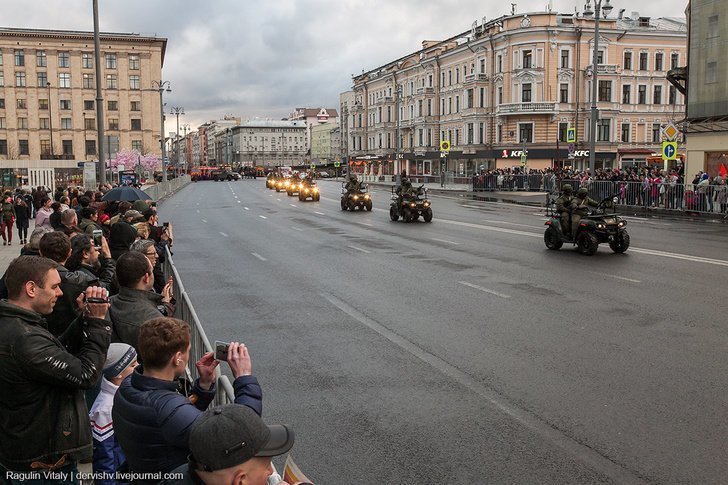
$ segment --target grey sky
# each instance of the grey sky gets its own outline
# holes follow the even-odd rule
[[[469,29],[472,22],[485,16],[489,19],[510,13],[510,2],[484,2],[480,0],[213,0],[206,2],[187,0],[99,0],[101,31],[134,32],[159,35],[169,39],[162,77],[171,81],[173,92],[167,95],[168,106],[183,106],[187,114],[179,120],[195,127],[207,120],[231,114],[245,118],[258,117],[282,118],[296,107],[338,107],[338,94],[351,88],[351,75],[375,67],[419,49],[423,40],[440,40]],[[92,0],[0,0],[1,25],[11,27],[93,30]],[[613,17],[621,7],[648,16],[683,16],[688,0],[663,0],[656,2],[613,1]],[[519,13],[545,10],[549,0],[514,0]],[[554,11],[573,12],[577,4],[582,10],[584,1],[553,0]]]

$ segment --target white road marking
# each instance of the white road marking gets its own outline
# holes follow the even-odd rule
[[[291,229],[301,232],[303,232],[303,230],[297,227],[292,227]]]
[[[498,223],[510,225],[517,226],[532,228],[537,228],[540,226],[536,226],[524,224],[514,223],[505,221],[495,220],[484,220],[484,222],[491,223]]]
[[[667,252],[655,250],[637,248],[631,247],[628,251],[651,255],[694,262],[700,262],[720,266],[724,266],[728,267],[728,261],[701,257]]]
[[[321,212],[315,211],[314,211],[315,213],[320,215],[324,215],[326,214]]]
[[[236,202],[240,204],[242,202],[239,200]]]
[[[279,198],[275,199],[278,201],[281,201],[281,199]]]
[[[207,220],[203,219],[202,220],[203,223],[207,223]]]
[[[459,225],[465,227],[469,227],[479,229],[483,229],[492,231],[525,236],[532,237],[541,238],[544,236],[541,234],[497,227],[470,223],[458,221],[454,221],[443,219],[438,219],[438,222],[455,225]]]
[[[349,245],[349,246],[346,247],[365,253],[368,254],[372,253],[369,251],[364,249]]]
[[[257,253],[253,252],[251,254],[258,259],[263,262],[267,261],[267,259]]]
[[[220,232],[218,233],[224,237],[229,237],[228,234],[227,234],[223,232]]]
[[[296,207],[298,206],[294,204],[289,204],[290,206],[295,208]]]
[[[460,245],[460,243],[455,242],[447,240],[435,238],[431,238],[432,240],[445,243],[456,245]]]
[[[501,293],[470,283],[463,281],[459,281],[458,283],[486,293],[494,295],[503,298],[510,298],[510,296],[505,294]]]
[[[267,217],[262,215],[259,215],[259,217],[263,219],[267,219]]]
[[[244,207],[244,211],[245,209],[246,211],[251,209],[247,208],[249,207]]]
[[[369,223],[362,222],[361,224],[365,225],[366,226],[373,227],[373,225]]]
[[[606,273],[590,272],[593,274],[604,277],[608,277],[634,283],[643,283],[639,280],[633,279],[625,277],[618,276],[616,275],[611,275]]]

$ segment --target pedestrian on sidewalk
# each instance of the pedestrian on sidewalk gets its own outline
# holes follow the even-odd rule
[[[12,230],[15,219],[16,219],[15,206],[10,192],[6,191],[3,195],[1,207],[2,214],[1,215],[0,230],[2,233],[3,245],[11,245],[12,241]],[[5,236],[7,231],[7,237]]]
[[[29,220],[32,212],[32,206],[29,206],[25,196],[25,191],[21,191],[15,199],[15,212],[19,243],[22,244],[27,244],[29,224]]]
[[[43,196],[40,201],[40,207],[37,212],[36,219],[36,227],[46,227],[52,230],[52,226],[50,221],[50,217],[53,212],[51,207],[52,203],[52,199],[47,196]]]

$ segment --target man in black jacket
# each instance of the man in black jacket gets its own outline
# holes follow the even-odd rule
[[[43,315],[51,313],[56,301],[62,294],[56,263],[46,258],[31,256],[21,256],[9,264],[7,277],[8,301],[0,301],[0,386],[3,390],[0,396],[0,464],[4,471],[3,476],[9,484],[23,483],[29,479],[45,479],[43,472],[53,471],[52,480],[44,483],[77,483],[77,460],[92,457],[92,442],[87,409],[82,390],[93,387],[99,379],[110,341],[111,330],[104,318],[108,309],[107,303],[92,303],[90,299],[107,299],[105,288],[89,287],[84,294],[88,303],[78,300],[84,309],[86,324],[86,338],[80,351],[75,354],[68,353],[61,343],[46,329]]]

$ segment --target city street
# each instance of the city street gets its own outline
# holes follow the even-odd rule
[[[433,223],[391,223],[388,213],[390,193],[385,187],[375,187],[373,212],[341,212],[339,182],[321,181],[321,202],[305,202],[265,188],[265,179],[231,182],[199,182],[188,185],[162,204],[160,221],[173,221],[175,234],[174,261],[210,340],[243,341],[250,347],[254,372],[263,387],[265,421],[292,424],[297,436],[291,455],[313,482],[325,484],[640,483],[721,483],[728,477],[726,400],[728,335],[724,313],[727,226],[666,219],[628,218],[632,247],[625,255],[614,254],[605,244],[590,258],[565,245],[561,251],[548,251],[543,243],[544,216],[534,207],[466,200],[453,196],[432,196]]]

